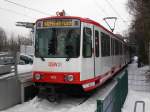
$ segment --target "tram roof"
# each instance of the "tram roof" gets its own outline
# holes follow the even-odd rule
[[[54,19],[78,19],[82,22],[89,23],[97,26],[101,28],[107,32],[114,36],[118,39],[124,42],[125,43],[123,40],[124,39],[122,39],[114,34],[114,33],[110,31],[99,23],[95,21],[88,18],[84,18],[76,16],[50,16],[52,17],[47,17],[38,19],[36,22],[41,20]]]

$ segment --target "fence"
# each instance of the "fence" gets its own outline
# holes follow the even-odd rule
[[[18,53],[13,52],[13,53],[0,52],[0,75],[3,74],[3,75],[7,73],[15,73],[13,74],[17,75],[17,69],[18,57]]]
[[[112,82],[107,85],[108,87],[106,88],[105,86],[105,90],[106,89],[104,93],[103,94],[105,95],[101,95],[99,99],[97,101],[97,108],[96,112],[121,112],[121,109],[123,105],[127,95],[128,91],[128,75],[127,70],[123,70],[122,72],[118,73],[118,74],[114,79]]]

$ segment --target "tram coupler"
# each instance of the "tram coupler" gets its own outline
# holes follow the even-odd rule
[[[40,88],[38,96],[39,98],[43,98],[48,100],[50,102],[59,102],[60,100],[60,93],[59,95],[56,91],[56,88],[53,86],[51,86],[47,88]]]

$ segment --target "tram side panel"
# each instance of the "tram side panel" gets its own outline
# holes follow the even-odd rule
[[[103,67],[102,63],[101,50],[101,29],[97,26],[94,25],[94,44],[95,58],[95,77],[97,77],[101,75],[102,73]]]
[[[81,40],[82,44],[80,45],[82,46],[81,49],[81,55],[82,59],[81,64],[81,70],[80,79],[81,81],[91,79],[95,77],[94,72],[94,61],[93,46],[94,46],[93,43],[93,25],[91,24],[86,23],[82,23],[81,26],[82,31],[80,32],[82,32],[81,36],[82,34]]]

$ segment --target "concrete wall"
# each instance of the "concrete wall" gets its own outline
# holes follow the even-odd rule
[[[0,79],[0,110],[2,110],[8,108],[21,102],[21,90],[19,82],[20,83],[19,81],[18,81],[16,76],[10,76],[8,77],[7,77]]]

